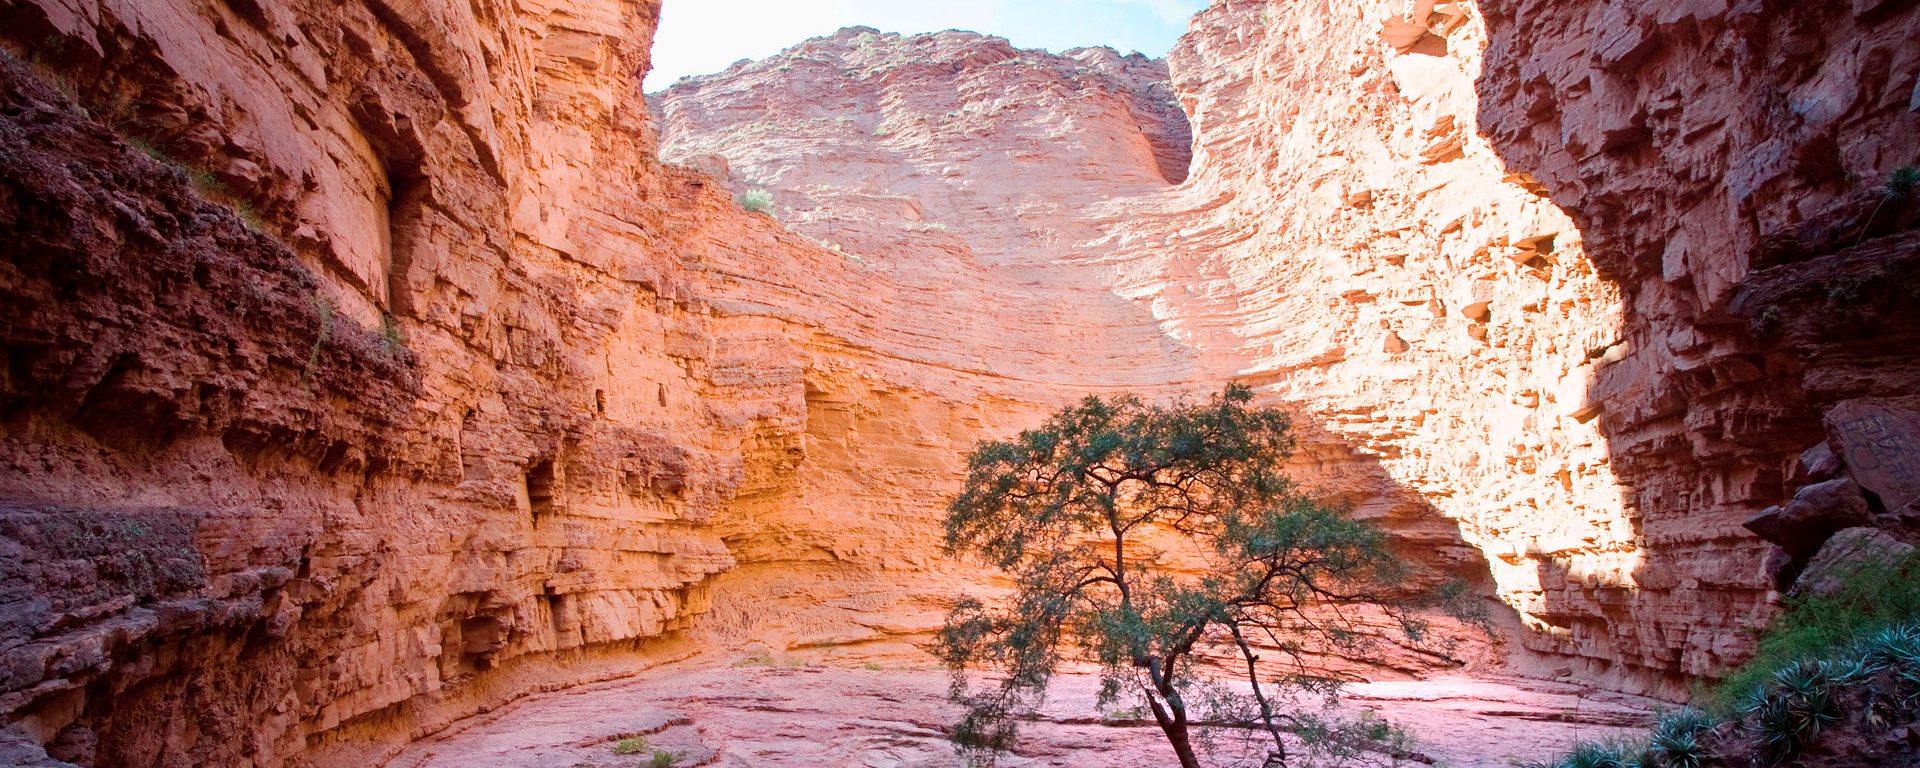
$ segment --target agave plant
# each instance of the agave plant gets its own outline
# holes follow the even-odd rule
[[[1806,696],[1818,691],[1826,691],[1830,682],[1821,663],[1809,661],[1799,661],[1785,665],[1773,675],[1772,686],[1779,694],[1792,698]]]
[[[1756,752],[1762,765],[1780,764],[1797,753],[1798,746],[1795,739],[1796,730],[1785,697],[1769,696],[1761,699],[1753,712],[1749,715],[1750,723],[1749,727],[1755,739]]]
[[[1822,731],[1841,721],[1841,713],[1834,695],[1835,678],[1830,675],[1827,666],[1818,662],[1801,661],[1788,664],[1777,671],[1768,685],[1760,687],[1744,704],[1742,714],[1747,719],[1762,761],[1768,764],[1777,764],[1793,757],[1819,737]]]
[[[1835,658],[1826,660],[1819,663],[1820,674],[1833,684],[1842,685],[1849,685],[1869,678],[1879,671],[1865,654],[1849,653]]]
[[[1671,733],[1657,733],[1652,737],[1648,753],[1652,764],[1661,768],[1700,768],[1705,759],[1705,751],[1697,735],[1691,732],[1673,732]]]
[[[1704,711],[1688,707],[1663,715],[1654,726],[1647,751],[1649,765],[1655,768],[1700,768],[1706,757],[1706,751],[1700,737],[1714,727],[1713,718]]]
[[[1549,764],[1554,768],[1653,768],[1645,746],[1623,740],[1584,742],[1576,745],[1570,753],[1555,763]]]

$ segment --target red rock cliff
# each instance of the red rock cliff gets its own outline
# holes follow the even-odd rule
[[[1086,392],[1183,392],[1238,378],[1298,407],[1309,427],[1300,473],[1388,524],[1405,548],[1439,569],[1484,578],[1542,671],[1669,687],[1741,658],[1773,595],[1842,523],[1908,538],[1897,451],[1911,444],[1914,204],[1881,188],[1895,166],[1916,161],[1914,4],[1621,3],[1215,3],[1165,64],[1094,49],[1047,56],[962,32],[907,38],[856,29],[668,90],[650,112],[637,87],[658,4],[365,3],[19,0],[0,5],[9,50],[0,98],[0,229],[14,246],[0,282],[0,424],[0,717],[14,729],[0,749],[100,765],[365,764],[466,712],[695,651],[758,644],[887,654],[937,622],[943,599],[981,579],[937,556],[935,520],[964,448]],[[1741,525],[1769,505],[1787,531],[1783,555]],[[743,212],[733,197],[751,186],[774,191],[775,218]],[[1457,661],[1410,655],[1403,670]]]
[[[1920,62],[1897,42],[1918,23],[1909,3],[1777,9],[1763,4],[1367,3],[1325,7],[1223,1],[1201,14],[1167,63],[1174,94],[1193,126],[1191,174],[1166,173],[1168,128],[1138,119],[1169,94],[1131,78],[1151,65],[1092,50],[1054,56],[959,32],[904,38],[853,29],[717,75],[683,81],[660,95],[665,156],[723,174],[735,189],[771,188],[783,222],[884,271],[987,269],[972,284],[1012,281],[997,294],[1066,285],[1146,315],[1071,314],[1097,350],[1143,350],[1141,320],[1149,320],[1183,362],[1164,383],[1242,379],[1303,408],[1338,461],[1415,497],[1386,516],[1404,540],[1431,554],[1471,545],[1544,672],[1678,694],[1689,680],[1741,661],[1780,587],[1841,524],[1899,529],[1898,515],[1823,522],[1787,535],[1787,554],[1747,530],[1747,519],[1838,470],[1808,470],[1826,441],[1820,425],[1828,407],[1863,396],[1897,423],[1911,393],[1900,233],[1912,206],[1882,185],[1897,166],[1915,161],[1912,95]],[[1073,294],[1055,296],[1008,322],[1017,330],[1050,328]],[[1793,520],[1816,514],[1805,501],[1768,514]],[[1075,378],[1112,386],[1115,374],[1103,368]],[[1920,488],[1875,510],[1896,513]],[[1857,256],[1823,256],[1859,243]]]

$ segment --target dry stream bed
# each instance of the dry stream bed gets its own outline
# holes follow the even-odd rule
[[[697,660],[653,670],[637,677],[541,695],[465,721],[414,744],[386,764],[386,768],[630,768],[649,765],[655,748],[673,754],[672,766],[803,766],[827,768],[927,768],[965,765],[942,734],[956,711],[945,699],[948,678],[939,670],[753,664],[732,666]],[[1644,723],[1656,702],[1558,683],[1461,675],[1419,681],[1364,683],[1349,688],[1343,706],[1370,709],[1415,733],[1417,751],[1437,764],[1457,768],[1507,768],[1517,759],[1542,759],[1577,741],[1606,735]],[[1014,768],[1038,766],[1159,767],[1171,763],[1171,753],[1150,719],[1117,721],[1101,717],[1093,704],[1098,680],[1086,675],[1059,676],[1041,717],[1024,725],[1021,746],[1000,764]],[[1220,736],[1214,766],[1259,766],[1259,758],[1241,758],[1237,733]],[[647,739],[645,751],[617,755],[614,746],[637,735]],[[1359,765],[1388,765],[1383,759],[1354,761]]]

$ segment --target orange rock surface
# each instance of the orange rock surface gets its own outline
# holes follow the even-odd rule
[[[463,716],[524,696],[699,653],[768,648],[854,660],[908,657],[956,592],[993,588],[990,576],[939,555],[937,520],[966,450],[1084,394],[1130,390],[1165,397],[1243,380],[1301,413],[1300,478],[1381,521],[1431,574],[1468,577],[1495,599],[1520,671],[1667,693],[1744,655],[1780,576],[1743,519],[1794,494],[1801,452],[1827,438],[1821,415],[1913,409],[1912,301],[1915,208],[1873,191],[1920,143],[1911,112],[1920,11],[1882,0],[1765,11],[1722,2],[1214,3],[1165,63],[1094,48],[1046,55],[966,32],[902,38],[857,28],[646,97],[638,93],[659,1],[591,2],[21,0],[0,5],[0,232],[13,246],[0,282],[0,759],[103,765],[370,765]],[[1445,657],[1404,650],[1380,674],[1498,661],[1499,650],[1476,644]],[[772,216],[745,212],[735,198],[753,187],[772,191]],[[1833,440],[1853,457],[1857,424],[1838,420]],[[1882,470],[1861,487],[1904,488]]]

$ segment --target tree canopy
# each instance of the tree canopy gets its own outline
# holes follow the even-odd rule
[[[938,638],[938,652],[954,674],[953,697],[968,709],[952,735],[963,748],[986,761],[1014,740],[1018,718],[1038,705],[1054,672],[1067,659],[1096,663],[1102,673],[1101,706],[1125,699],[1145,703],[1185,767],[1200,766],[1192,732],[1197,718],[1265,733],[1271,740],[1268,765],[1286,764],[1286,735],[1335,743],[1393,736],[1374,721],[1351,732],[1314,715],[1287,711],[1284,702],[1303,692],[1329,693],[1334,687],[1306,662],[1313,648],[1358,648],[1368,640],[1336,606],[1384,602],[1408,574],[1377,528],[1304,494],[1281,470],[1294,445],[1290,417],[1277,408],[1251,406],[1252,390],[1235,384],[1203,402],[1158,407],[1131,396],[1084,399],[1010,441],[981,443],[970,457],[964,489],[950,504],[944,527],[948,551],[973,555],[1013,576],[1016,593],[999,608],[968,597],[957,602]],[[977,691],[968,672],[985,667],[1005,677]],[[1233,669],[1238,686],[1222,686],[1200,668]],[[1284,664],[1261,663],[1267,653],[1278,653]],[[1415,635],[1421,627],[1409,618],[1401,627]]]

